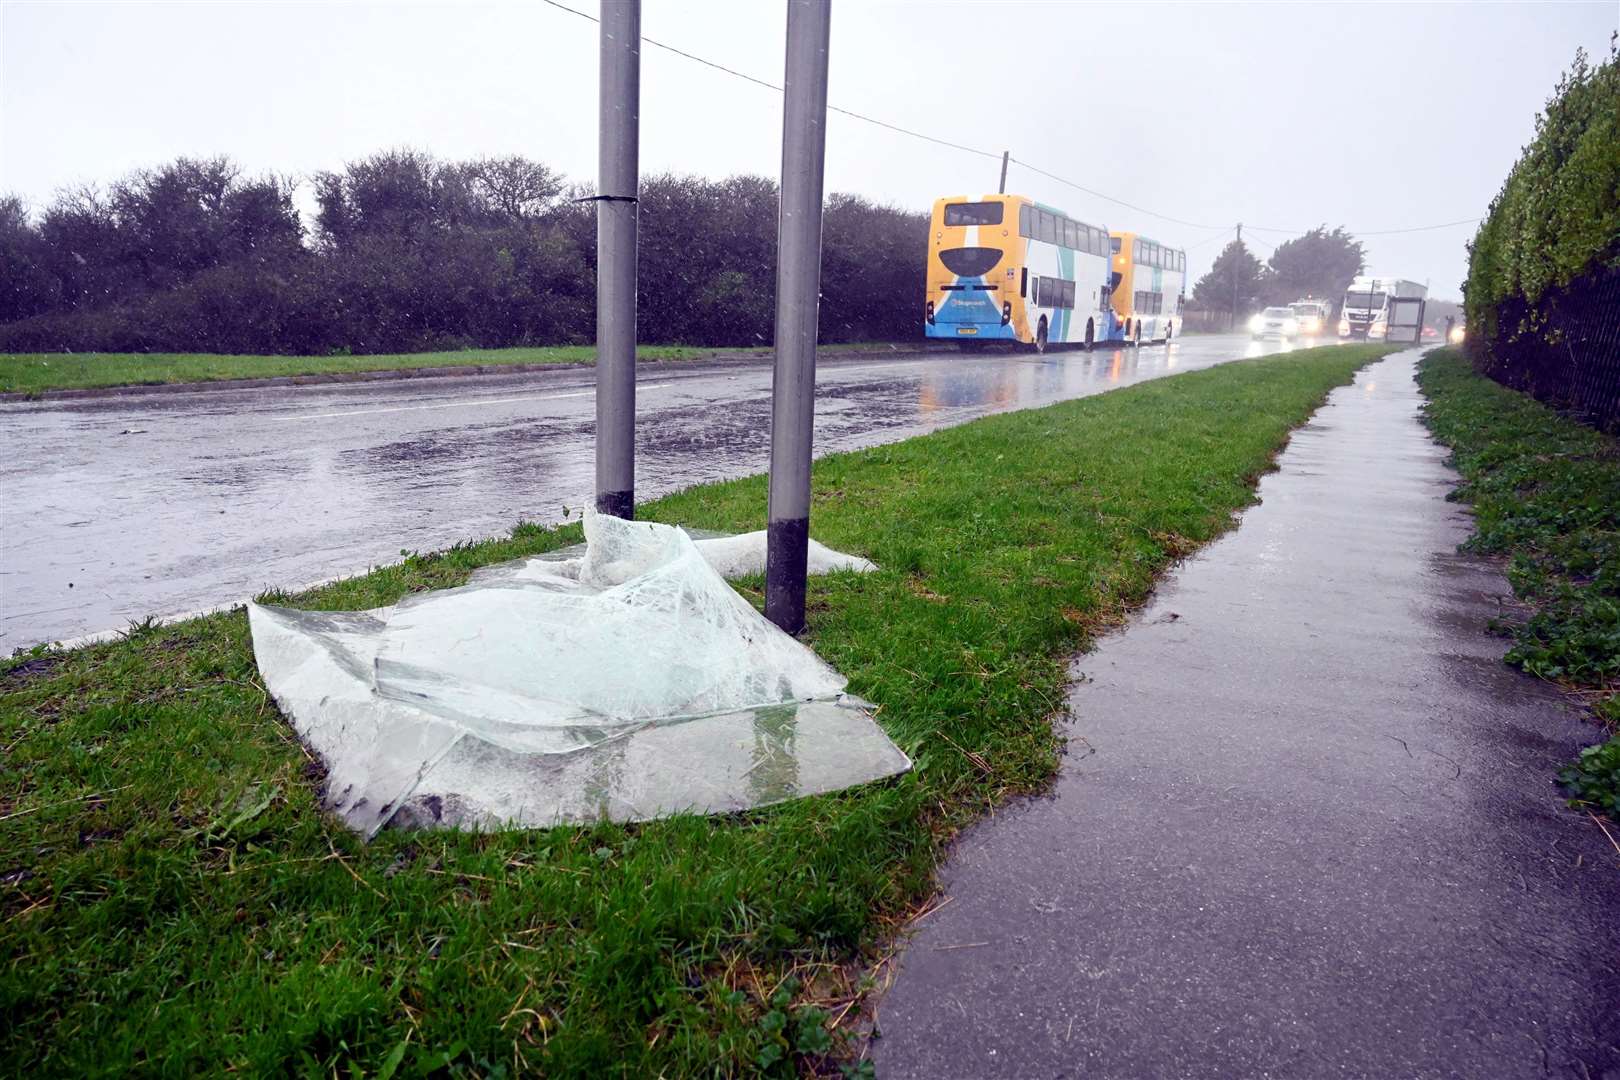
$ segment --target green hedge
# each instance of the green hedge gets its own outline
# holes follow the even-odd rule
[[[1583,51],[1579,53],[1537,121],[1536,135],[1514,166],[1471,244],[1465,304],[1471,354],[1480,371],[1555,404],[1573,408],[1605,424],[1619,420],[1620,404],[1603,388],[1620,381],[1620,359],[1614,348],[1612,289],[1620,274],[1620,62],[1612,51],[1608,61],[1593,68]],[[1607,377],[1590,369],[1595,366],[1610,369]]]

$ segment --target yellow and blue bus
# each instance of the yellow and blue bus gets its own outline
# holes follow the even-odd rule
[[[1186,257],[1184,251],[1170,248],[1132,232],[1114,232],[1111,237],[1114,281],[1112,305],[1121,340],[1137,343],[1144,341],[1168,341],[1180,330],[1186,278]]]
[[[925,336],[973,344],[988,341],[1016,341],[1043,351],[1050,345],[1073,343],[1089,347],[1096,342],[1123,339],[1111,302],[1110,235],[1106,228],[1078,221],[1056,209],[1020,195],[997,194],[977,197],[956,196],[937,199],[931,217],[925,303]]]

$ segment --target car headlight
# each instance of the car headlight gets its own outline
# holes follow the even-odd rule
[[[1292,334],[1297,333],[1299,329],[1298,321],[1293,319],[1289,319],[1284,321],[1283,328],[1285,333]]]
[[[1251,332],[1259,332],[1264,328],[1265,322],[1263,316],[1257,314],[1249,320],[1248,326]]]
[[[1465,339],[1465,332],[1463,327],[1457,326],[1452,329],[1449,335],[1449,342],[1452,344],[1461,344]]]

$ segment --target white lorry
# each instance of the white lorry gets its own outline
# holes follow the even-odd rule
[[[1297,321],[1301,335],[1311,337],[1326,333],[1329,326],[1332,313],[1332,302],[1326,298],[1307,297],[1296,301],[1289,305]]]
[[[1338,325],[1338,335],[1342,338],[1364,338],[1373,340],[1418,341],[1421,333],[1427,289],[1422,283],[1393,277],[1361,276],[1354,279],[1345,295]]]

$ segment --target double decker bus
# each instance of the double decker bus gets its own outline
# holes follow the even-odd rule
[[[1122,340],[1138,343],[1145,341],[1168,341],[1180,329],[1186,277],[1185,251],[1170,248],[1132,232],[1116,232],[1110,235],[1115,283],[1112,296],[1113,310]]]
[[[937,199],[932,210],[925,299],[925,336],[962,342],[1017,341],[1044,352],[1050,345],[1071,343],[1086,345],[1118,338],[1110,301],[1109,234],[1106,228],[1081,222],[1021,195],[996,194],[977,197],[956,196]]]

